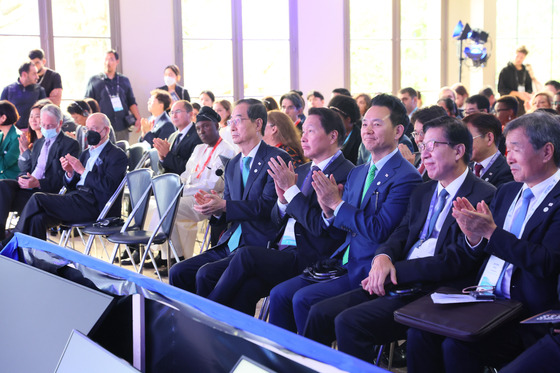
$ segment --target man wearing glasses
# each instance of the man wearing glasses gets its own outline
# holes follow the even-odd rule
[[[483,112],[484,113],[490,113],[490,102],[486,96],[479,94],[469,97],[466,99],[464,112],[465,116],[471,115],[471,114]]]
[[[243,99],[237,102],[233,110],[232,117],[228,124],[231,128],[233,142],[240,147],[241,152],[229,161],[224,172],[225,189],[223,199],[214,191],[209,192],[201,191],[195,195],[196,202],[194,209],[201,214],[211,216],[210,224],[220,225],[226,223],[232,224],[221,237],[217,245],[204,253],[176,264],[170,271],[170,284],[206,297],[213,288],[235,253],[237,248],[243,246],[260,246],[274,239],[278,229],[271,220],[271,212],[277,198],[274,182],[268,172],[270,159],[280,157],[288,164],[292,158],[283,150],[267,145],[262,139],[267,121],[266,107],[257,99]]]
[[[448,283],[471,285],[484,255],[476,256],[466,243],[459,227],[451,214],[452,201],[458,197],[464,197],[474,205],[483,200],[488,202],[494,195],[495,187],[473,175],[467,166],[472,150],[472,138],[466,127],[457,118],[441,117],[428,122],[424,127],[424,141],[418,144],[426,170],[432,181],[421,184],[413,190],[405,217],[393,233],[377,249],[368,276],[362,279],[360,288],[312,305],[304,335],[328,344],[336,338],[339,350],[367,361],[373,361],[374,345],[385,344],[403,337],[407,328],[395,322],[393,318],[394,311],[437,287]],[[334,328],[336,335],[330,340],[318,338],[323,331]],[[331,312],[338,307],[338,312]]]

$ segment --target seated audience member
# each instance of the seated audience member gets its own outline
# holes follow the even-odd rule
[[[268,173],[270,158],[281,156],[287,164],[291,157],[282,150],[268,145],[261,140],[267,121],[267,110],[260,101],[253,99],[243,99],[236,102],[230,124],[234,143],[241,148],[241,152],[229,161],[224,172],[224,195],[222,199],[216,192],[201,191],[195,195],[195,211],[203,215],[210,216],[210,224],[219,225],[225,222],[231,223],[230,228],[221,236],[218,245],[201,254],[176,264],[170,269],[170,284],[203,296],[207,296],[236,252],[238,247],[247,246],[258,246],[275,238],[276,230],[270,215],[277,198],[273,179]]]
[[[179,100],[174,103],[170,111],[172,123],[176,131],[167,138],[154,138],[153,142],[155,150],[157,150],[160,161],[160,166],[165,173],[171,173],[182,174],[185,170],[185,165],[190,158],[196,146],[202,143],[198,135],[195,125],[191,121],[193,108],[189,102],[184,100]],[[216,113],[212,109],[211,113]]]
[[[43,137],[41,130],[40,110],[45,106],[41,103],[36,103],[32,108],[30,112],[28,124],[28,131],[22,134],[19,138],[19,143],[20,155],[18,159],[18,163],[20,170],[27,168],[26,163],[31,162],[31,154],[33,147],[37,140]]]
[[[324,107],[324,96],[318,91],[311,91],[307,96],[307,100],[309,104],[310,108],[311,107],[319,108]]]
[[[493,91],[491,87],[487,86],[487,87],[480,90],[479,93],[480,94],[484,96],[489,100],[490,106],[490,111],[488,112],[492,113],[494,112],[494,108],[496,99]]]
[[[297,92],[291,91],[281,96],[280,103],[281,111],[288,115],[293,122],[295,127],[301,132],[303,122],[299,116],[303,111],[303,100]]]
[[[464,115],[467,116],[476,113],[490,113],[490,102],[484,95],[478,94],[469,97],[466,99],[465,104]]]
[[[537,93],[532,97],[531,102],[531,108],[527,111],[529,112],[533,112],[537,110],[538,109],[551,109],[552,107],[553,96],[550,92],[546,91],[542,91]]]
[[[193,110],[191,115],[192,117],[191,121],[194,123],[196,122],[196,117],[198,114],[201,108],[201,105],[195,102],[193,103],[192,104]]]
[[[80,152],[84,151],[88,147],[86,135],[87,133],[87,129],[85,125],[87,118],[92,112],[91,108],[88,103],[84,100],[77,100],[68,105],[67,111],[71,116],[76,125],[75,132],[66,133],[70,136],[76,139],[80,146]],[[110,138],[110,142],[115,143],[116,141],[114,132],[111,126]]]
[[[510,168],[505,157],[498,151],[498,144],[502,136],[501,124],[497,118],[491,114],[481,113],[475,113],[464,118],[463,122],[467,127],[473,138],[473,146],[471,162],[469,166],[476,176],[490,183],[496,187],[514,180]]]
[[[174,64],[167,66],[164,70],[164,78],[163,78],[165,85],[157,88],[169,92],[172,102],[173,103],[180,100],[190,101],[190,96],[187,90],[183,87],[178,84],[181,79],[180,71],[178,66]]]
[[[336,96],[339,95],[343,95],[347,96],[352,97],[352,96],[349,90],[345,88],[336,88],[332,90],[331,95],[331,99]]]
[[[56,105],[50,104],[43,107],[40,111],[40,126],[43,136],[37,140],[27,156],[29,160],[21,163],[20,175],[17,180],[0,180],[0,235],[0,239],[4,239],[5,225],[10,211],[16,211],[21,212],[29,199],[35,192],[52,193],[58,193],[63,185],[63,179],[64,171],[61,166],[60,158],[69,154],[75,157],[79,156],[80,150],[77,141],[69,137],[61,130],[62,124],[62,113]],[[35,110],[39,107],[33,107],[31,116]]]
[[[6,100],[12,103],[16,108],[19,115],[19,118],[16,124],[16,127],[21,130],[27,130],[28,119],[31,108],[37,101],[46,97],[45,90],[37,83],[38,79],[37,70],[35,66],[32,62],[25,62],[18,69],[19,75],[18,81],[9,85],[4,88],[0,97],[0,100]]]
[[[500,370],[500,373],[518,373],[533,372],[531,371],[542,373],[556,373],[558,367],[556,362],[560,361],[560,330],[554,329],[526,350],[514,360],[506,366]]]
[[[458,108],[461,112],[463,111],[464,107],[463,107],[466,101],[469,96],[468,92],[466,88],[463,84],[459,83],[454,83],[451,88],[455,91],[456,95],[456,97],[455,102]]]
[[[60,107],[63,89],[60,74],[53,70],[46,67],[47,62],[43,49],[35,49],[29,52],[28,57],[35,66],[37,70],[38,80],[38,84],[44,88],[47,99],[48,98],[56,105]]]
[[[229,143],[233,144],[232,134],[231,133],[231,129],[228,125],[228,121],[231,119],[231,113],[232,107],[230,101],[223,99],[225,100],[219,100],[214,103],[213,107],[216,112],[220,117],[220,137]]]
[[[344,240],[345,236],[344,232],[333,227],[325,227],[322,220],[320,207],[311,184],[313,172],[322,170],[333,177],[337,183],[344,184],[353,164],[347,160],[339,149],[343,142],[344,126],[337,113],[325,108],[310,108],[307,120],[303,125],[302,145],[306,155],[313,161],[295,170],[280,159],[271,159],[269,172],[275,181],[276,189],[279,195],[277,203],[272,211],[272,219],[279,229],[272,246],[279,250],[272,250],[262,246],[240,247],[208,298],[254,316],[256,304],[260,298],[268,295],[272,287],[301,273],[305,268],[318,260],[328,258]]]
[[[457,117],[459,114],[456,104],[454,102],[451,98],[442,98],[438,99],[437,104],[438,105],[445,109],[446,112],[448,116],[453,117]]]
[[[335,111],[340,115],[345,127],[344,141],[341,149],[345,157],[355,165],[357,162],[359,149],[362,142],[360,134],[360,113],[359,108],[356,102],[351,96],[339,95],[331,99],[328,105],[329,108]]]
[[[552,108],[559,114],[560,114],[560,91],[554,95],[553,106]]]
[[[171,106],[171,97],[168,92],[157,89],[151,92],[151,96],[148,102],[148,111],[152,114],[149,119],[142,118],[141,123],[141,137],[139,138],[139,142],[146,141],[152,148],[155,137],[166,141],[176,130],[167,112]]]
[[[555,94],[559,92],[560,92],[560,82],[554,80],[550,80],[545,83],[545,87],[544,88],[554,95]]]
[[[14,231],[30,235],[45,240],[47,228],[58,225],[62,222],[72,223],[76,222],[95,221],[109,199],[118,187],[125,175],[128,161],[124,152],[108,141],[110,122],[106,115],[99,113],[91,115],[86,122],[89,148],[78,159],[70,154],[60,158],[62,168],[65,172],[64,181],[69,190],[66,194],[38,193],[33,194],[25,206]],[[120,216],[121,203],[115,203],[107,216]],[[11,238],[7,237],[4,244]]]
[[[207,90],[201,92],[199,98],[200,104],[203,106],[207,106],[212,108],[215,101],[215,96],[212,91]]]
[[[20,172],[18,163],[19,151],[19,138],[22,134],[15,125],[18,121],[19,115],[15,105],[10,102],[2,99],[0,102],[0,180],[9,179],[15,179]]]
[[[268,112],[269,111],[276,110],[280,110],[280,108],[276,100],[271,96],[268,96],[262,99],[263,106],[264,104]]]
[[[281,111],[276,110],[268,112],[268,118],[263,137],[263,139],[268,145],[277,147],[282,149],[290,155],[294,168],[296,168],[304,163],[305,159],[300,140],[300,135],[289,117]]]
[[[413,114],[418,108],[418,102],[417,91],[411,87],[407,87],[400,90],[398,96],[405,106],[407,110],[407,114],[410,119]],[[405,128],[405,135],[410,136],[412,129],[408,132]]]
[[[358,105],[360,112],[360,120],[364,116],[367,111],[371,106],[371,96],[365,93],[361,93],[356,96],[355,97],[356,102]]]
[[[502,130],[504,130],[506,125],[511,121],[517,117],[519,105],[517,97],[505,95],[496,100],[495,110],[495,114],[502,126]],[[503,135],[498,146],[499,151],[503,154],[506,154],[505,136],[504,138]]]
[[[397,97],[381,94],[373,98],[371,107],[366,113],[362,122],[361,134],[363,143],[372,155],[371,161],[350,171],[341,199],[338,187],[332,176],[328,179],[323,172],[314,172],[313,177],[313,186],[317,194],[318,201],[323,211],[326,226],[333,226],[347,232],[346,239],[333,255],[347,269],[347,273],[331,281],[318,283],[301,276],[293,278],[274,287],[270,296],[270,316],[269,321],[273,324],[292,331],[304,332],[308,314],[312,305],[320,301],[346,292],[358,287],[362,279],[366,276],[376,249],[380,243],[386,240],[404,216],[410,194],[414,188],[421,180],[420,176],[413,166],[400,155],[397,148],[397,140],[403,131],[402,120],[407,117],[405,107]]]
[[[451,211],[453,199],[461,197],[475,204],[481,201],[490,201],[495,191],[495,187],[475,177],[467,167],[471,151],[472,139],[466,128],[459,120],[447,117],[440,117],[429,122],[424,127],[424,142],[420,144],[423,160],[432,181],[418,185],[411,194],[406,215],[396,230],[376,250],[369,273],[361,282],[361,288],[317,303],[311,307],[304,335],[319,342],[330,345],[333,340],[337,340],[339,350],[367,361],[374,361],[374,345],[385,344],[398,339],[404,335],[406,327],[395,322],[393,318],[394,311],[442,285],[448,284],[471,285],[484,255],[475,255],[465,242]],[[398,297],[398,290],[409,289],[412,294]]]
[[[447,86],[445,86],[440,89],[438,97],[439,99],[446,98],[450,98],[455,103],[457,96],[456,97],[456,92],[451,88]]]
[[[496,297],[520,301],[524,307],[523,312],[518,317],[474,343],[459,341],[410,328],[408,335],[408,372],[482,372],[485,364],[499,369],[548,332],[549,326],[541,324],[522,325],[518,322],[527,317],[552,309],[558,309],[558,278],[560,271],[560,247],[557,233],[560,228],[560,206],[557,202],[560,197],[560,126],[557,119],[545,113],[531,113],[523,116],[509,123],[504,131],[508,148],[507,159],[516,183],[506,184],[499,189],[489,208],[485,203],[474,204],[462,199],[455,200],[453,214],[473,253],[481,252],[492,255],[480,269],[479,275],[483,280],[478,285],[493,286]],[[536,368],[528,371],[540,371]]]
[[[424,141],[424,125],[430,121],[439,117],[442,117],[447,115],[444,109],[437,105],[433,105],[417,110],[412,116],[411,121],[413,124],[414,132],[411,133],[417,146]],[[424,181],[430,180],[421,158],[421,151],[414,154],[406,147],[399,145],[399,149],[404,158],[413,164],[417,169]]]
[[[90,107],[92,111],[92,115],[94,113],[99,113],[101,112],[100,107],[98,103],[95,99],[87,97],[83,99],[86,101]]]
[[[219,171],[225,169],[220,156],[231,159],[235,154],[233,147],[219,136],[219,115],[212,109],[204,106],[199,112],[196,125],[192,127],[195,132],[196,138],[202,140],[202,144],[198,142],[187,162],[181,175],[181,179],[185,185],[178,207],[174,229],[171,236],[171,240],[180,258],[192,258],[197,232],[197,223],[210,217],[197,212],[194,208],[195,202],[194,194],[201,190],[209,193],[213,190],[220,195],[224,189],[224,182]],[[157,212],[151,218],[149,229],[154,230],[159,220]],[[161,257],[167,260],[167,252],[163,249]],[[189,103],[185,101],[179,101],[174,104],[174,108],[183,103]],[[151,204],[150,208],[155,212],[155,204]],[[190,113],[186,113],[185,117],[190,117]]]

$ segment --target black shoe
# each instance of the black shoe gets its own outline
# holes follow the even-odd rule
[[[158,267],[166,266],[168,260],[162,259],[161,254],[161,250],[154,258],[154,259],[152,262]]]
[[[50,236],[55,237],[58,235],[58,227],[53,227],[49,229],[49,232]]]
[[[140,262],[140,258],[139,251],[137,250],[132,252],[132,261],[133,259],[135,264],[139,264]],[[128,254],[125,252],[127,258],[122,260],[121,264],[124,265],[132,265],[132,262],[129,257],[128,259]],[[124,254],[123,257],[124,259]]]
[[[392,365],[393,368],[397,368],[406,367],[406,341],[400,345],[397,345],[394,350]],[[390,345],[386,345],[383,352],[382,357],[382,362],[388,367],[389,357]]]
[[[158,266],[158,270],[160,274],[160,276],[164,277],[168,277],[168,269],[166,265],[166,261],[164,261],[165,264],[161,266]],[[178,262],[173,257],[170,261],[170,268],[175,264]],[[181,256],[179,257],[179,261],[183,261],[185,257]],[[157,276],[157,272],[155,270],[153,274]]]

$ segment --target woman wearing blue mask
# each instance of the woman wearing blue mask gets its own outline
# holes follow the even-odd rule
[[[15,106],[8,101],[2,100],[0,103],[0,179],[16,179],[19,173],[18,160],[20,151],[19,148],[19,139],[21,132],[13,125],[19,120],[19,115]]]
[[[172,103],[179,100],[186,100],[190,102],[190,97],[188,91],[184,88],[178,84],[181,78],[180,71],[177,65],[170,65],[165,68],[164,73],[164,81],[165,85],[158,88],[169,92],[172,97]]]

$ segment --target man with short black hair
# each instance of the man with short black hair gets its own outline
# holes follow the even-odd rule
[[[15,124],[18,129],[23,129],[27,130],[31,108],[37,101],[46,97],[45,91],[41,86],[37,84],[38,78],[36,66],[31,62],[25,62],[18,69],[19,76],[18,81],[9,85],[4,88],[0,97],[0,100],[9,100],[16,108],[20,117],[16,124]]]
[[[176,132],[176,129],[167,113],[171,105],[172,100],[170,94],[166,91],[159,89],[157,89],[150,92],[151,96],[148,100],[148,110],[152,115],[149,119],[141,118],[141,135],[138,142],[146,141],[152,148],[153,146],[154,139],[158,138],[164,140],[169,138],[172,134]]]
[[[318,91],[313,91],[308,94],[307,99],[309,103],[310,107],[314,107],[319,108],[324,106],[324,96]]]
[[[417,93],[415,89],[411,87],[407,87],[400,90],[398,96],[403,103],[407,111],[407,115],[411,118],[412,114],[418,109],[418,100]]]
[[[114,130],[117,141],[129,139],[129,127],[135,125],[140,132],[141,118],[136,102],[130,81],[127,77],[117,72],[117,67],[119,63],[119,54],[114,50],[109,50],[106,54],[104,62],[104,73],[98,74],[90,78],[86,90],[85,97],[89,97],[95,99],[99,104],[101,110],[110,120]],[[130,116],[129,111],[132,113]]]
[[[44,53],[42,49],[35,49],[29,52],[29,58],[33,63],[37,69],[38,77],[38,84],[44,88],[47,96],[55,105],[60,106],[62,95],[62,83],[60,74],[53,70],[46,67],[47,61]]]
[[[303,113],[303,101],[302,97],[296,91],[291,91],[281,96],[280,101],[281,110],[290,117],[296,127],[301,131],[303,122],[299,116],[299,115]]]
[[[555,80],[550,80],[545,83],[545,88],[551,92],[553,94],[560,92],[560,82],[559,82]]]
[[[479,94],[484,95],[489,101],[491,110],[489,111],[492,113],[494,112],[494,108],[496,99],[493,91],[491,87],[487,86],[479,91]]]
[[[552,103],[552,107],[559,115],[560,113],[560,91],[554,95],[554,98]]]
[[[465,102],[465,108],[464,112],[465,116],[467,116],[479,112],[486,113],[490,113],[490,102],[486,96],[478,94],[468,97]]]

